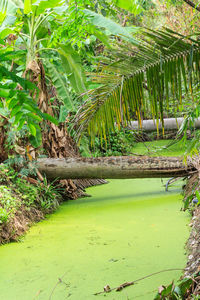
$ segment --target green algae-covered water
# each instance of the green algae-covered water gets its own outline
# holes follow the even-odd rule
[[[137,143],[134,145],[133,152],[136,153],[144,155],[157,156],[178,156],[184,153],[191,142],[190,140],[186,140],[185,142],[179,141],[175,143],[172,143],[175,141],[169,140],[155,140],[157,141],[153,141],[142,143]]]
[[[101,291],[107,283],[112,287],[144,276],[150,273],[170,268],[184,268],[186,261],[184,245],[188,235],[187,222],[187,215],[180,211],[181,202],[177,190],[170,188],[170,192],[165,193],[160,179],[145,179],[141,180],[112,180],[109,184],[88,189],[92,197],[64,203],[57,212],[33,227],[21,243],[10,244],[0,247],[0,300],[58,299],[74,299],[72,300],[102,298],[103,296],[92,296],[96,292]],[[176,272],[163,273],[140,282],[136,285],[130,287],[119,293],[106,294],[108,299],[133,299],[137,296],[141,299],[153,299],[154,292],[150,294],[145,294],[156,289],[159,285],[168,283],[174,278],[178,278],[181,274],[180,270]],[[59,284],[50,299],[51,292],[57,280],[65,274],[63,279],[67,285]]]
[[[186,260],[184,246],[189,234],[187,225],[188,221],[188,214],[180,211],[181,201],[179,186],[170,187],[169,192],[166,192],[160,179],[111,180],[109,184],[91,188],[86,191],[93,196],[92,197],[66,202],[52,215],[45,220],[32,227],[21,243],[14,243],[0,247],[0,300],[31,300],[35,299],[46,300],[62,300],[67,299],[78,300],[103,299],[104,295],[93,296],[93,294],[102,290],[104,286],[108,284],[113,288],[127,281],[131,281],[157,271],[172,268],[185,268]],[[121,292],[114,292],[106,294],[106,299],[141,299],[146,300],[153,299],[158,286],[169,283],[174,279],[178,279],[182,271],[174,271],[160,274],[147,279],[125,289]],[[63,282],[57,284],[61,277]]]

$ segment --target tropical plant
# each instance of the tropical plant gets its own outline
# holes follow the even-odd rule
[[[78,138],[80,138],[86,128],[88,132],[93,138],[98,135],[106,139],[106,132],[114,129],[117,123],[119,129],[121,125],[126,126],[134,116],[138,121],[141,127],[141,120],[149,110],[158,123],[159,117],[163,123],[164,103],[167,109],[171,103],[177,103],[174,113],[176,113],[176,108],[182,106],[182,100],[183,92],[190,92],[192,97],[193,83],[199,83],[200,47],[199,40],[192,37],[186,37],[168,29],[156,31],[145,29],[140,40],[136,43],[118,43],[116,48],[111,51],[102,61],[102,66],[99,73],[89,74],[93,81],[100,85],[95,89],[87,91],[87,100],[80,108],[75,118],[75,126]]]
[[[177,285],[173,282],[167,286],[162,286],[158,289],[160,290],[158,294],[154,297],[154,300],[160,300],[158,299],[165,300],[187,299],[187,298],[190,294],[190,289],[191,291],[192,285],[196,282],[195,279],[199,276],[198,272],[196,275],[195,273],[193,278],[185,278],[179,281]],[[194,296],[195,297],[191,299],[196,299],[194,294],[190,296]]]
[[[119,156],[132,154],[132,151],[135,141],[133,134],[128,130],[124,129],[125,130],[121,129],[122,130],[115,129],[115,131],[106,134],[106,140],[104,140],[100,141],[96,136],[95,140],[94,147],[91,147],[91,152],[93,152],[93,156],[97,157],[104,156]]]
[[[67,39],[62,37],[65,35],[67,24],[67,30],[70,34],[69,21],[74,17],[77,31],[78,27],[86,29],[86,36],[91,34],[108,44],[108,37],[94,26],[100,26],[110,30],[111,35],[119,31],[120,37],[126,36],[131,38],[129,31],[116,23],[98,14],[93,15],[87,18],[86,11],[79,9],[74,9],[73,4],[71,7],[71,0],[68,7],[62,0],[50,1],[35,1],[25,0],[24,3],[19,0],[13,1],[12,5],[9,1],[4,0],[1,6],[3,11],[2,15],[3,25],[7,18],[11,18],[10,26],[4,34],[5,38],[10,32],[15,33],[14,41],[10,46],[10,50],[14,50],[18,47],[22,47],[26,50],[22,51],[20,59],[14,61],[16,71],[30,80],[38,87],[38,97],[37,101],[45,116],[51,122],[57,123],[49,106],[49,98],[47,94],[46,85],[44,75],[44,70],[42,62],[44,62],[45,68],[51,81],[56,89],[58,98],[61,103],[59,117],[60,122],[64,121],[69,111],[74,109],[74,105],[69,90],[69,82],[76,93],[80,93],[86,91],[86,83],[80,57],[69,42],[74,41],[68,34]],[[38,137],[38,141],[34,143],[34,147],[40,145]],[[58,28],[63,28],[60,36],[58,33]],[[87,27],[82,26],[86,18]],[[53,33],[49,40],[49,31]],[[39,135],[39,131],[35,129],[37,137]],[[72,30],[71,34],[73,37],[74,33]],[[76,33],[77,38],[80,35]],[[87,10],[87,14],[91,11]],[[66,12],[68,13],[66,19]]]
[[[38,136],[40,133],[40,128],[39,123],[44,119],[48,119],[48,115],[43,114],[39,109],[36,102],[30,95],[35,93],[37,96],[37,88],[34,84],[27,80],[16,75],[16,72],[12,71],[13,65],[13,61],[21,58],[26,52],[22,50],[18,51],[11,51],[13,50],[11,46],[6,47],[6,42],[5,44],[4,38],[13,32],[10,28],[5,28],[6,12],[7,6],[5,1],[3,1],[2,6],[2,10],[0,16],[0,42],[3,47],[0,50],[0,113],[3,118],[10,119],[10,123],[14,126],[16,126],[19,131],[23,126],[26,122],[26,128],[30,135],[30,140],[34,140],[36,136],[36,132],[38,131]],[[10,72],[9,66],[11,66],[11,70]]]
[[[13,97],[13,91],[11,96],[6,89],[2,90],[1,96],[5,99],[6,96],[9,100],[8,110],[12,110],[10,116],[15,118],[14,124],[18,124],[20,130],[25,122],[31,133],[31,142],[34,147],[38,147],[42,143],[41,129],[38,123],[44,119],[54,124],[58,125],[58,121],[54,117],[54,113],[51,106],[45,78],[45,74],[40,53],[48,45],[43,43],[47,40],[48,32],[48,18],[52,15],[54,6],[59,6],[61,1],[48,2],[42,1],[37,1],[37,3],[31,1],[25,0],[24,3],[16,0],[12,7],[6,0],[1,3],[3,13],[1,17],[3,26],[7,19],[11,17],[16,21],[10,25],[15,34],[10,43],[10,31],[4,33],[3,37],[7,39],[8,43],[3,41],[5,46],[3,50],[7,54],[1,55],[1,60],[4,64],[8,62],[9,55],[11,64],[16,71],[11,73],[7,72],[7,76],[12,76],[13,81],[12,88],[19,83],[25,89],[25,83],[29,88],[26,98],[21,90],[15,88],[15,94],[20,94],[20,100]],[[64,63],[64,67],[68,69],[70,80],[79,87],[79,91],[83,91],[84,87],[82,71],[76,62],[73,56],[75,51],[66,47],[68,52],[63,52],[63,45],[54,50],[60,53],[60,65]],[[67,95],[67,90],[61,76],[58,74],[55,82],[58,89],[58,95],[66,95],[63,101],[67,96],[68,105],[72,103]],[[1,71],[5,73],[5,66],[2,66]],[[23,48],[24,50],[16,51],[16,48]],[[17,71],[21,76],[14,75]],[[11,56],[12,50],[15,55]],[[24,76],[27,80],[19,77]],[[26,117],[21,118],[27,113]],[[46,49],[51,51],[55,49]],[[77,79],[78,75],[82,77]],[[33,91],[33,86],[36,91]],[[17,5],[19,3],[19,9]],[[23,107],[25,107],[25,113]]]

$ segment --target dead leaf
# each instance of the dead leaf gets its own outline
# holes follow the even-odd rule
[[[16,143],[15,148],[15,152],[21,155],[25,155],[26,150],[18,145]]]
[[[26,73],[29,69],[30,70],[36,75],[39,75],[40,73],[40,68],[38,64],[35,60],[33,60],[29,62],[26,69]]]

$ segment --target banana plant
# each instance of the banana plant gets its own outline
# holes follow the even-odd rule
[[[32,71],[37,71],[37,62],[41,60],[41,54],[48,51],[50,54],[53,50],[60,58],[60,65],[63,66],[63,72],[67,72],[68,78],[73,87],[76,91],[81,92],[85,91],[85,81],[84,74],[83,70],[81,66],[80,59],[76,51],[69,45],[66,46],[57,44],[55,48],[48,47],[48,43],[47,40],[49,40],[48,31],[50,27],[48,21],[56,16],[55,8],[57,8],[63,4],[63,1],[59,0],[52,0],[48,1],[40,0],[35,1],[27,0],[24,1],[23,7],[22,8],[20,0],[11,0],[16,3],[20,2],[20,11],[18,9],[16,5],[15,9],[11,8],[11,10],[7,12],[10,13],[14,16],[18,15],[22,20],[22,25],[20,29],[17,34],[18,34],[20,38],[16,43],[18,47],[22,45],[26,49],[25,70],[33,69]],[[63,88],[62,94],[67,91],[66,87],[66,83],[62,80],[60,76],[57,76],[57,82],[60,90]],[[73,107],[73,104],[67,92],[67,96],[70,106]],[[48,62],[48,66],[50,67],[51,61],[49,58]],[[50,74],[54,79],[54,73]],[[53,70],[53,64],[50,69]]]
[[[26,122],[27,128],[31,135],[33,140],[36,136],[36,131],[40,131],[39,121],[40,122],[47,117],[41,113],[35,102],[29,94],[37,92],[37,89],[35,85],[29,81],[16,75],[15,72],[9,70],[9,66],[12,65],[12,61],[17,59],[24,55],[24,51],[12,51],[12,48],[6,48],[4,40],[5,36],[13,32],[12,29],[6,29],[5,25],[7,5],[6,1],[1,2],[0,25],[0,34],[1,44],[5,46],[0,49],[0,115],[5,118],[9,118],[13,126],[16,126],[19,131]],[[19,86],[21,87],[19,90]]]
[[[30,140],[34,143],[35,140],[37,140],[37,144],[41,144],[41,139],[40,128],[39,124],[42,120],[46,120],[50,117],[42,113],[34,100],[29,94],[37,92],[37,88],[34,84],[27,80],[18,76],[13,72],[8,69],[5,65],[6,63],[11,65],[13,60],[22,55],[21,51],[10,52],[0,48],[0,78],[1,76],[0,85],[0,116],[10,119],[10,123],[14,126],[16,126],[17,130],[21,130],[24,124],[26,124],[26,127],[30,134]],[[20,90],[18,85],[20,85]]]

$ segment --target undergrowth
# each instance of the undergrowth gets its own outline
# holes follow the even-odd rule
[[[160,286],[159,291],[155,297],[154,300],[179,300],[177,299],[184,300],[189,299],[193,300],[197,300],[200,299],[200,297],[198,293],[197,295],[195,290],[199,287],[197,281],[199,280],[200,272],[197,273],[192,276],[194,277],[185,278],[181,280],[176,284],[173,282],[167,286]]]
[[[85,136],[82,140],[79,149],[81,153],[82,156],[104,157],[109,156],[120,156],[127,155],[131,154],[132,149],[134,144],[135,144],[135,139],[133,133],[129,130],[125,128],[120,130],[116,129],[112,132],[110,132],[106,134],[106,138],[102,138],[96,137],[94,140],[94,144],[91,144],[88,137]]]
[[[44,182],[38,182],[38,184],[34,185],[30,183],[23,177],[19,177],[19,174],[12,168],[2,163],[0,166],[0,225],[8,222],[14,215],[17,210],[20,210],[20,207],[24,206],[27,210],[31,207],[35,207],[47,213],[55,209],[58,205],[61,200],[61,191],[58,186],[54,185],[54,183],[50,183],[44,178]]]

